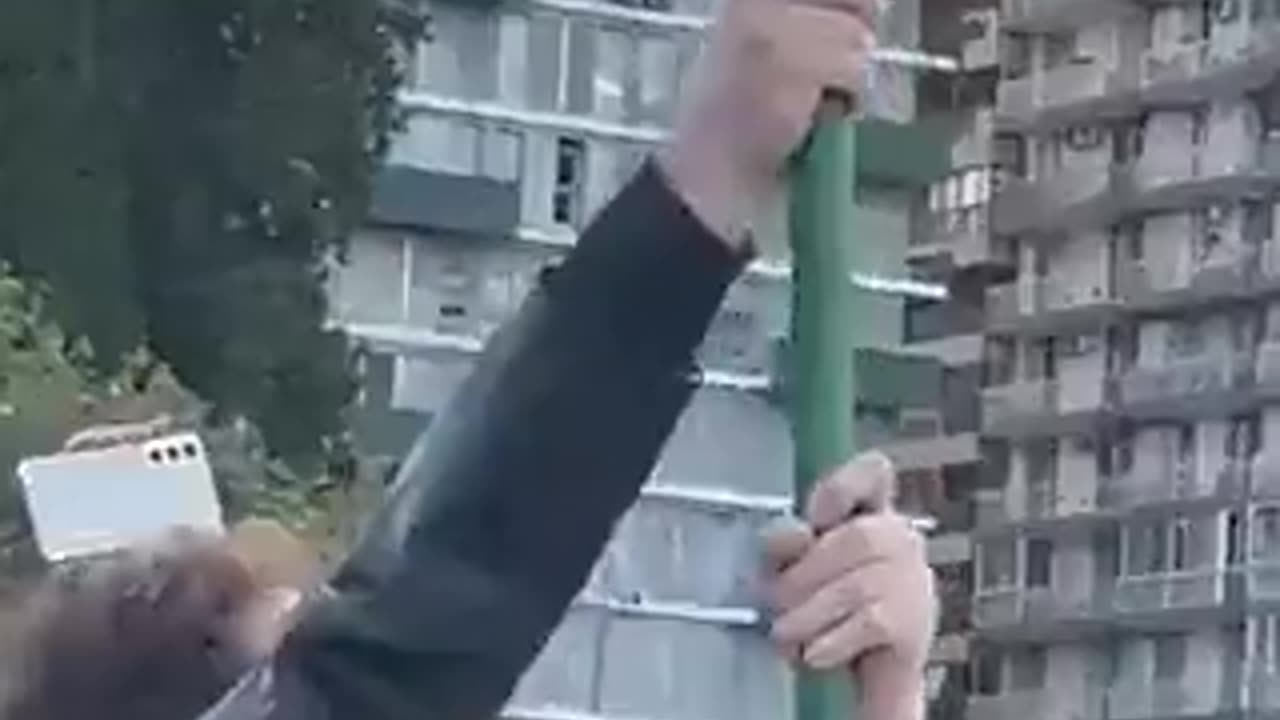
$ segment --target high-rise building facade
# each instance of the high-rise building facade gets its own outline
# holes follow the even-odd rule
[[[989,276],[981,322],[983,470],[972,501],[975,522],[969,716],[975,720],[1017,718],[1137,720],[1274,714],[1280,707],[1276,589],[1280,430],[1275,361],[1280,315],[1275,210],[1280,178],[1275,77],[1280,64],[1280,6],[1259,0],[1154,3],[1082,0],[1004,0],[998,8],[999,78],[978,139],[1000,171],[963,177],[934,201],[947,217],[951,253],[1006,258],[1012,277]]]
[[[347,264],[336,274],[332,292],[334,316],[367,351],[359,421],[367,448],[394,456],[447,399],[494,328],[513,313],[544,267],[561,258],[587,220],[614,194],[666,135],[681,87],[689,76],[713,9],[703,0],[652,0],[628,4],[588,0],[531,0],[480,7],[432,3],[431,40],[405,54],[407,126],[379,179],[369,226],[353,238]],[[790,679],[755,621],[759,598],[752,591],[759,569],[755,536],[763,523],[791,506],[792,453],[779,393],[778,358],[788,332],[789,280],[783,202],[761,209],[756,238],[762,254],[732,291],[699,355],[699,386],[639,503],[623,522],[590,583],[512,700],[508,716],[527,718],[623,718],[657,720],[773,720],[791,715]],[[915,81],[907,71],[878,70],[868,106],[875,117],[859,127],[868,150],[859,157],[858,223],[852,261],[864,276],[903,278],[907,240],[921,183],[937,175],[938,158],[928,158],[909,123],[915,111]],[[860,348],[892,348],[901,342],[903,299],[861,291]],[[898,0],[885,20],[886,43],[911,47],[919,41],[919,0]],[[867,444],[892,433],[876,409],[896,402],[892,388],[865,402],[849,399]],[[565,498],[565,522],[572,522],[572,498]],[[857,362],[874,365],[883,359],[864,355]]]

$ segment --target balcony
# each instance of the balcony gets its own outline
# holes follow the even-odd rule
[[[1273,604],[1280,600],[1280,557],[1270,556],[1252,559],[1245,567],[1246,584],[1249,602],[1260,603]]]
[[[1192,357],[1172,360],[1160,367],[1137,367],[1125,374],[1120,381],[1119,398],[1127,413],[1143,417],[1158,418],[1168,416],[1181,417],[1216,408],[1215,404],[1206,405],[1206,401],[1233,391],[1245,391],[1253,386],[1256,373],[1254,354],[1250,352],[1233,353],[1213,353]]]
[[[1252,667],[1246,667],[1245,672],[1247,679],[1247,691],[1246,702],[1247,708],[1255,710],[1273,711],[1280,710],[1280,668],[1267,668],[1263,663],[1258,663]]]
[[[1025,720],[1039,716],[1048,699],[1044,692],[1037,690],[1005,693],[1001,695],[986,696],[974,695],[969,697],[967,720]]]
[[[1101,278],[1094,282],[1084,279],[1039,278],[1021,281],[1011,284],[988,288],[988,325],[993,329],[1010,329],[1034,323],[1037,327],[1047,324],[1069,323],[1093,316],[1097,312],[1114,307],[1117,303]]]
[[[951,165],[956,169],[999,166],[1009,159],[1001,155],[997,150],[995,111],[990,108],[984,108],[957,115],[949,115],[945,121],[952,130],[953,138],[950,151]]]
[[[1221,605],[1225,598],[1225,571],[1218,568],[1208,568],[1138,576],[1121,577],[1117,580],[1112,601],[1114,611],[1119,614],[1130,615],[1206,608]]]
[[[1280,390],[1280,338],[1268,337],[1258,346],[1256,366],[1256,381],[1260,388],[1271,391]]]
[[[992,631],[1026,625],[1042,627],[1049,624],[1086,620],[1094,616],[1097,608],[1093,594],[1069,593],[1050,587],[1035,588],[1012,588],[1000,590],[980,590],[973,600],[973,625],[980,630]]]
[[[1251,290],[1251,283],[1257,263],[1257,254],[1243,244],[1232,247],[1236,252],[1221,261],[1192,270],[1186,278],[1170,278],[1151,272],[1143,262],[1132,262],[1122,265],[1117,271],[1117,294],[1130,308],[1153,309],[1234,296]]]
[[[1280,288],[1280,244],[1275,239],[1267,238],[1262,243],[1257,254],[1258,264],[1254,278],[1255,285],[1261,288],[1272,289]]]
[[[952,267],[960,268],[994,266],[1013,268],[1015,260],[1009,252],[999,252],[993,240],[990,221],[991,205],[981,205],[956,211],[929,214],[920,224],[920,237],[908,246],[908,254],[912,259],[939,256],[948,256]]]
[[[997,433],[1028,421],[1055,414],[1058,409],[1060,386],[1056,381],[1026,381],[1003,386],[986,388],[982,392],[984,427],[988,432]]]
[[[994,231],[1001,235],[1012,235],[1034,231],[1049,232],[1062,230],[1094,219],[1108,207],[1113,189],[1113,184],[1124,171],[1107,165],[1092,163],[1065,167],[1045,177],[1033,180],[1011,177],[997,195],[993,204],[992,221]]]
[[[1205,101],[1216,95],[1225,96],[1246,91],[1264,85],[1277,65],[1278,39],[1274,20],[1252,21],[1245,12],[1230,24],[1230,32],[1216,33],[1210,40],[1188,43],[1172,48],[1150,51],[1143,57],[1142,66],[1143,101],[1154,104],[1171,103],[1186,104]]]
[[[999,528],[1012,522],[1012,517],[1007,509],[1003,491],[994,489],[981,489],[973,491],[974,520],[973,527],[981,529]]]
[[[1262,499],[1280,498],[1280,453],[1263,451],[1254,460],[1250,475],[1250,488],[1252,497]]]
[[[1202,708],[1198,708],[1185,683],[1178,679],[1149,682],[1128,682],[1110,688],[1107,692],[1108,720],[1150,720],[1154,718],[1170,718],[1206,714]]]
[[[1002,26],[1011,31],[1026,32],[1047,32],[1066,29],[1089,23],[1097,23],[1106,17],[1113,16],[1126,9],[1123,3],[1118,3],[1113,0],[1000,0]]]
[[[1141,61],[1140,84],[1144,89],[1163,84],[1190,82],[1203,75],[1210,66],[1210,45],[1208,41],[1199,41],[1180,45],[1174,48],[1154,48],[1144,51]]]
[[[1110,58],[1080,56],[1046,70],[1035,72],[1002,82],[997,92],[997,113],[1005,123],[1017,126],[1032,126],[1043,123],[1062,123],[1084,118],[1123,95],[1135,91],[1139,84],[1139,63],[1122,63]],[[1083,1],[1074,5],[1086,5]]]
[[[1272,139],[1262,140],[1248,124],[1242,120],[1239,124],[1211,133],[1207,143],[1194,149],[1191,153],[1172,153],[1157,146],[1126,168],[1117,171],[1116,192],[1133,197],[1125,201],[1136,208],[1153,212],[1178,209],[1206,198],[1241,195],[1268,190],[1277,184],[1276,174],[1280,172],[1280,142]]]
[[[1126,509],[1140,506],[1193,500],[1212,495],[1216,489],[1216,484],[1202,482],[1191,463],[1186,463],[1170,458],[1162,462],[1140,463],[1124,475],[1113,478],[1101,486],[1099,499],[1102,506],[1111,509]]]

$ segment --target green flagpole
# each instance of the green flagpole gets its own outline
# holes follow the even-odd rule
[[[795,452],[794,482],[796,503],[803,503],[815,481],[847,461],[854,448],[853,406],[855,394],[852,333],[857,321],[845,245],[851,238],[856,172],[856,147],[851,98],[828,93],[819,110],[811,136],[797,158],[791,175],[789,218],[793,269],[792,288],[792,334],[789,387],[791,423]],[[848,674],[800,672],[796,688],[796,720],[851,720],[854,711],[853,691]]]

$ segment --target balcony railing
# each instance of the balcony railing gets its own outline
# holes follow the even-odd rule
[[[1174,48],[1148,49],[1142,56],[1140,76],[1140,82],[1143,88],[1154,85],[1188,81],[1196,78],[1204,73],[1210,62],[1209,45],[1208,40],[1180,45]]]
[[[1255,663],[1250,667],[1246,667],[1247,689],[1246,704],[1248,708],[1258,710],[1280,710],[1280,668],[1267,668],[1263,663]]]
[[[1013,234],[1050,224],[1055,227],[1067,223],[1071,218],[1083,213],[1087,216],[1089,209],[1110,195],[1116,182],[1123,180],[1129,170],[1125,168],[1116,168],[1104,163],[1092,162],[1070,165],[1034,179],[1011,177],[1004,183],[993,204],[993,225],[997,233]]]
[[[961,210],[930,214],[924,222],[919,239],[913,246],[913,252],[950,253],[953,264],[963,267],[993,263],[1012,265],[1013,259],[997,252],[992,236],[990,222],[991,205],[986,204]]]
[[[1133,368],[1121,378],[1120,387],[1121,401],[1126,404],[1133,404],[1194,396],[1246,387],[1253,382],[1255,361],[1253,352],[1211,353],[1193,357],[1175,359],[1162,366]]]
[[[1104,507],[1121,508],[1193,499],[1203,496],[1214,489],[1201,483],[1193,465],[1168,458],[1165,462],[1139,463],[1126,474],[1109,479],[1102,486],[1100,501]]]
[[[1001,491],[989,489],[977,490],[973,493],[973,502],[975,517],[975,528],[996,528],[1012,522],[1012,517],[1008,511],[1004,495]]]
[[[1251,493],[1256,498],[1280,498],[1280,454],[1273,451],[1260,453],[1254,460],[1249,479],[1251,483]]]
[[[1218,568],[1208,568],[1138,576],[1125,576],[1117,580],[1112,601],[1114,610],[1123,614],[1134,614],[1209,607],[1222,604],[1225,593],[1225,571]]]
[[[1280,338],[1267,337],[1258,347],[1256,365],[1257,371],[1256,375],[1259,386],[1272,389],[1280,389]]]
[[[1253,602],[1263,602],[1272,603],[1280,599],[1280,557],[1273,557],[1256,558],[1245,566],[1246,581],[1249,600]]]
[[[1057,407],[1060,385],[1055,381],[1030,381],[983,389],[983,410],[985,423],[989,428],[1005,424],[1023,418],[1035,417],[1054,413]]]
[[[1036,690],[1030,691],[1018,691],[992,696],[984,696],[976,695],[970,696],[967,716],[967,720],[1025,720],[1039,716],[1048,699],[1042,691]]]
[[[1280,242],[1273,238],[1269,238],[1264,241],[1260,255],[1259,274],[1262,279],[1271,283],[1280,282]]]
[[[1108,692],[1108,720],[1150,720],[1154,718],[1168,718],[1189,715],[1200,715],[1186,684],[1180,679],[1149,682],[1128,682],[1110,688]]]
[[[1025,624],[1043,624],[1086,619],[1096,614],[1098,597],[1091,593],[1075,596],[1050,587],[1038,588],[1011,588],[999,590],[981,590],[975,595],[973,606],[975,627],[988,630]]]
[[[1140,303],[1153,300],[1164,294],[1191,292],[1208,297],[1224,296],[1238,291],[1250,282],[1252,274],[1258,263],[1257,254],[1244,245],[1238,245],[1230,257],[1195,269],[1185,278],[1170,278],[1165,274],[1150,271],[1144,263],[1138,262],[1126,263],[1117,269],[1117,294],[1126,301],[1132,303]]]

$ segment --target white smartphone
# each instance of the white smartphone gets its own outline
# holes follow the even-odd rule
[[[225,530],[212,472],[198,434],[180,433],[104,448],[67,452],[24,460],[19,466],[18,474],[38,548],[47,561],[55,563],[96,555],[155,540],[178,527],[222,535]]]

